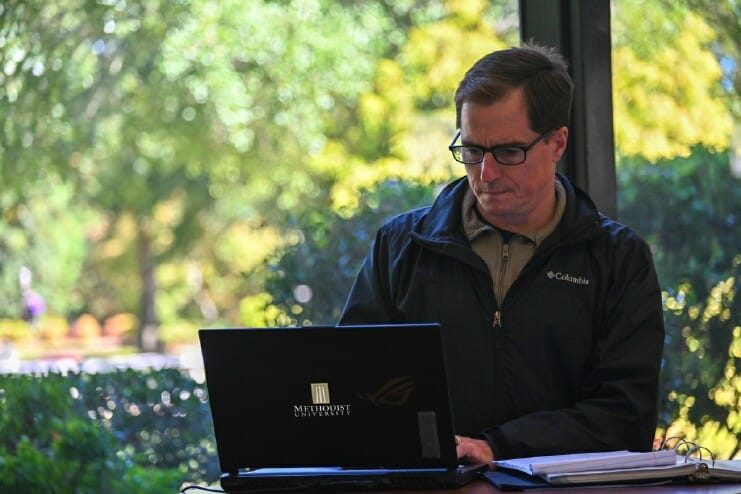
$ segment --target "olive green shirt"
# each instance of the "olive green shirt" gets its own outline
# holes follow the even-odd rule
[[[493,289],[497,302],[501,305],[509,289],[524,267],[534,254],[537,248],[556,228],[564,214],[566,198],[565,189],[557,177],[555,181],[556,199],[556,208],[555,213],[549,222],[538,230],[524,234],[514,234],[507,243],[500,230],[482,220],[475,210],[476,199],[471,190],[466,191],[463,201],[462,213],[464,229],[472,248],[485,262],[490,272],[493,282]]]

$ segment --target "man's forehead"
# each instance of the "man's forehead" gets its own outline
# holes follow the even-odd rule
[[[532,139],[533,131],[530,127],[527,112],[524,106],[513,104],[504,104],[501,102],[485,105],[474,103],[464,104],[462,108],[460,133],[462,141],[475,143],[490,146],[500,144],[511,144],[527,142]]]

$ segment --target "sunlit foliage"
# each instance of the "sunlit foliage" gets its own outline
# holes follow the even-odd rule
[[[19,271],[23,265],[33,270],[33,286],[46,297],[50,320],[64,321],[85,312],[101,319],[125,312],[165,343],[193,340],[199,325],[251,325],[329,323],[337,316],[352,277],[379,224],[392,213],[431,202],[438,184],[465,173],[445,150],[455,131],[452,94],[465,69],[483,54],[517,41],[516,1],[452,0],[410,0],[367,2],[324,0],[126,0],[10,0],[0,4],[0,316],[9,321],[20,317]],[[739,184],[729,170],[733,115],[739,116],[737,2],[649,0],[613,1],[613,91],[621,218],[651,243],[665,292],[668,338],[662,390],[662,426],[712,445],[723,455],[738,451],[739,389]]]
[[[722,67],[710,47],[718,35],[702,17],[702,13],[689,11],[681,2],[671,5],[656,2],[648,3],[638,0],[614,1],[613,50],[613,95],[616,147],[622,155],[640,155],[649,160],[689,156],[692,147],[698,145],[720,151],[728,148],[733,126],[730,110],[721,93]]]

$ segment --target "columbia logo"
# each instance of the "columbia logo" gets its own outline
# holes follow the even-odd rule
[[[550,279],[555,279],[560,281],[564,281],[575,284],[580,285],[589,285],[590,281],[589,279],[580,276],[576,276],[564,273],[558,272],[549,271],[546,276]]]

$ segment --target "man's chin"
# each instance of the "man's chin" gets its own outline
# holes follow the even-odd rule
[[[506,191],[501,192],[487,191],[480,191],[477,195],[477,199],[481,206],[487,209],[497,209],[508,204],[511,204],[512,200],[511,194]]]
[[[486,217],[499,217],[506,216],[510,213],[512,205],[511,201],[502,200],[499,197],[493,198],[487,196],[478,200],[478,210]]]

